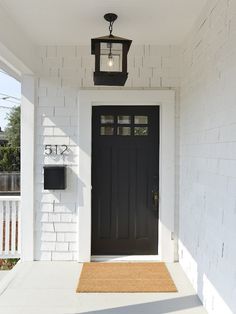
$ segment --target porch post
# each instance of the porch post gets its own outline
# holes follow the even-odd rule
[[[21,249],[21,259],[24,261],[34,261],[34,115],[35,93],[35,80],[34,76],[28,75],[22,75],[22,88],[21,111],[21,208],[20,227]]]

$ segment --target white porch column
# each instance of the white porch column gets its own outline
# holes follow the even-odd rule
[[[21,253],[21,257],[23,261],[34,261],[34,115],[35,93],[35,80],[34,76],[28,75],[24,75],[22,78],[22,91],[21,114],[21,214],[20,220]]]

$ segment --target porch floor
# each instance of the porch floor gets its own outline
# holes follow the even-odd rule
[[[86,313],[109,314],[153,314],[171,313],[186,314],[203,314],[207,313],[204,309],[199,299],[178,263],[166,264],[178,289],[177,293],[94,293],[89,293],[78,294],[74,292],[76,288],[81,270],[82,264],[74,262],[25,262],[17,265],[14,271],[14,275],[6,288],[0,296],[0,313],[9,314],[69,314]]]

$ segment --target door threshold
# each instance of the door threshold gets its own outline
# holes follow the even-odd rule
[[[159,255],[93,255],[95,256],[91,256],[91,262],[154,262],[161,261],[161,260]]]

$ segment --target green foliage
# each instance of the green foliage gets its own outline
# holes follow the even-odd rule
[[[19,260],[20,259],[13,258],[11,259],[0,259],[0,270],[10,270],[16,265]]]
[[[9,172],[14,171],[20,171],[20,148],[18,147],[0,147],[0,172],[9,171]]]
[[[6,137],[6,138],[8,141],[8,146],[16,147],[20,147],[20,106],[12,108],[11,112],[7,115],[8,123],[5,131]]]

